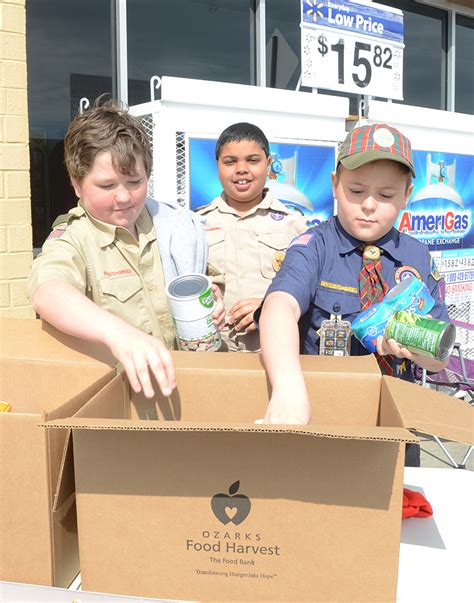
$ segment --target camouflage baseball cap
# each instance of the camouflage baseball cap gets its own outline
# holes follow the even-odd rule
[[[414,177],[416,176],[414,168],[410,141],[401,132],[387,124],[375,124],[358,127],[349,133],[341,147],[337,160],[337,165],[341,164],[349,170],[354,170],[373,161],[387,159],[395,161],[407,166]]]

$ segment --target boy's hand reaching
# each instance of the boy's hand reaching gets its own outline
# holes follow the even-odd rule
[[[176,385],[176,377],[174,365],[169,351],[161,341],[154,337],[140,331],[130,325],[127,325],[107,337],[106,343],[115,357],[122,365],[126,373],[132,388],[137,393],[141,391],[148,398],[152,398],[155,394],[152,383],[151,374],[155,378],[164,396],[170,396]]]
[[[248,333],[256,330],[256,326],[253,320],[253,315],[256,309],[260,306],[262,299],[260,298],[246,298],[236,303],[229,311],[227,319],[227,324],[238,332],[244,331]]]
[[[311,420],[311,411],[306,389],[303,385],[300,391],[290,388],[273,389],[272,395],[263,422],[273,424],[309,424]]]

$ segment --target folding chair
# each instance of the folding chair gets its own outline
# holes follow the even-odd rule
[[[462,352],[461,343],[456,343],[446,368],[438,373],[434,374],[428,375],[426,370],[416,366],[415,375],[421,381],[421,385],[425,387],[431,387],[437,390],[441,390],[451,396],[464,398],[469,397],[467,403],[474,404],[474,360],[465,358]],[[454,468],[465,468],[467,462],[473,450],[473,446],[470,446],[460,464],[457,463],[441,441],[438,436],[432,436],[447,457]],[[454,320],[451,320],[452,323],[461,328],[466,328],[474,331],[474,325]]]

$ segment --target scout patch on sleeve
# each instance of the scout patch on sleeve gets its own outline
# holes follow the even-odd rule
[[[431,260],[431,275],[436,281],[440,281],[441,277],[441,275],[433,258]]]
[[[277,272],[281,269],[281,265],[285,257],[285,252],[280,250],[275,253],[273,259],[272,266],[273,264],[273,269]]]
[[[311,239],[313,235],[313,233],[305,233],[298,236],[294,239],[291,242],[288,247],[289,248],[298,245],[306,246],[309,242]]]
[[[58,238],[60,238],[66,230],[66,228],[54,228],[56,229],[52,230],[46,240],[50,240]]]
[[[409,265],[405,265],[398,268],[395,273],[394,278],[395,282],[398,284],[405,279],[410,277],[414,277],[421,281],[423,280],[420,273],[417,269]]]

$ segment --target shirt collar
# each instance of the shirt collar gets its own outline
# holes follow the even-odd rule
[[[251,215],[261,209],[266,210],[273,210],[281,213],[290,214],[293,212],[283,204],[283,203],[273,196],[271,192],[268,188],[264,188],[262,201],[249,212],[245,217]],[[220,196],[213,202],[223,213],[230,213],[241,217],[236,210],[227,204],[226,200],[226,196],[223,191]]]
[[[99,220],[91,215],[85,208],[80,199],[79,201],[79,206],[88,217],[96,229],[97,236],[100,247],[104,248],[113,243],[116,238],[118,238],[121,231],[127,231],[122,227],[113,225]],[[139,240],[143,237],[148,241],[152,241],[156,240],[156,234],[154,229],[152,220],[145,206],[144,208],[138,217],[135,224],[138,232]]]
[[[402,260],[402,255],[399,249],[399,233],[393,226],[390,231],[375,243],[375,244],[386,252],[396,260]],[[335,220],[335,228],[340,240],[339,251],[340,254],[346,254],[354,250],[362,247],[365,243],[353,237],[345,231],[336,215]]]
[[[221,195],[217,198],[215,202],[215,206],[223,213],[227,213],[235,215],[240,217],[240,216],[237,211],[228,204],[226,200],[226,196],[224,191],[222,191]]]
[[[270,209],[282,213],[290,215],[289,214],[295,213],[286,206],[280,200],[273,196],[272,191],[265,187],[264,191],[264,196],[262,201],[257,208]]]

